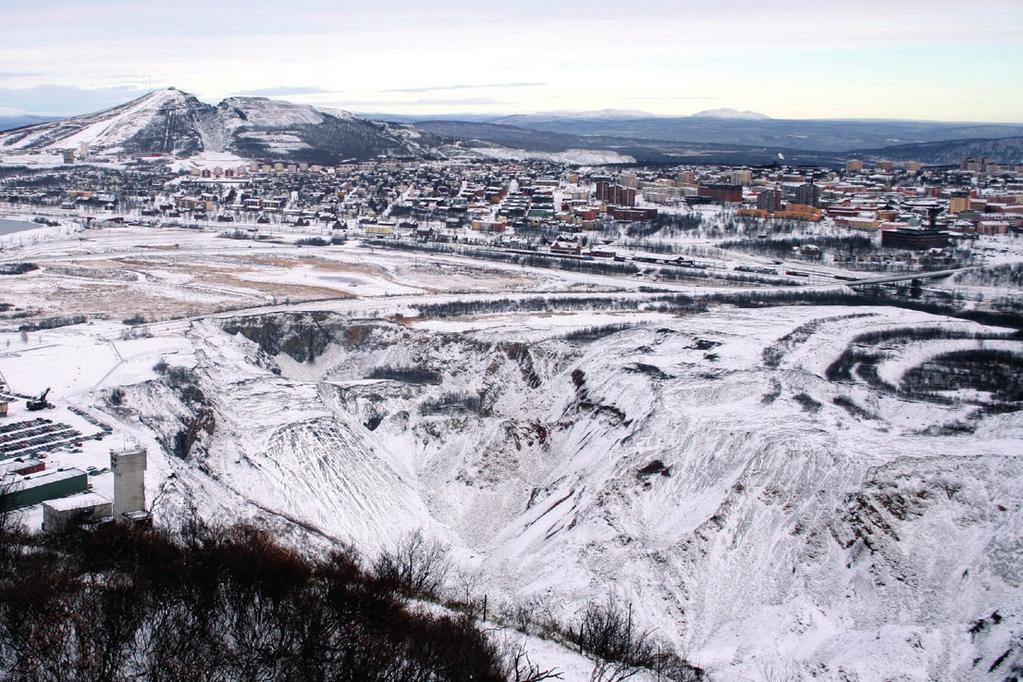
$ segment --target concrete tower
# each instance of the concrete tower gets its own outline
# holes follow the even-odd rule
[[[147,450],[139,445],[121,450],[111,450],[111,467],[114,477],[113,515],[115,519],[119,519],[126,513],[145,511],[146,506],[144,473],[147,467]]]

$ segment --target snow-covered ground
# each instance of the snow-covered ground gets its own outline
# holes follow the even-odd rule
[[[147,487],[158,521],[169,522],[192,506],[214,520],[250,519],[315,552],[343,540],[371,555],[413,528],[449,542],[460,568],[480,574],[479,587],[497,609],[532,601],[569,623],[586,603],[613,594],[632,605],[636,619],[720,679],[1003,680],[1019,657],[1023,628],[1023,420],[1018,412],[991,413],[971,403],[932,403],[859,381],[830,381],[826,370],[861,333],[915,327],[991,333],[994,328],[900,309],[796,306],[754,309],[722,307],[685,315],[651,310],[505,312],[431,318],[418,315],[424,303],[527,297],[650,297],[633,280],[367,249],[354,244],[318,249],[230,240],[195,231],[118,228],[83,232],[83,238],[23,245],[4,259],[37,261],[42,270],[1,280],[0,301],[54,315],[106,308],[109,319],[21,336],[11,318],[0,336],[0,371],[14,390],[28,394],[52,387],[50,418],[73,425],[87,435],[97,430],[67,409],[80,408],[114,427],[110,437],[51,455],[51,465],[104,467],[109,448],[132,439],[150,448]],[[1023,352],[1020,339],[906,342],[888,351],[877,371],[890,384],[937,353],[983,346]],[[557,661],[569,679],[587,679],[587,662],[552,643],[530,637],[525,643],[538,662]],[[127,332],[119,320],[133,309],[159,320]],[[89,477],[98,493],[110,492],[109,472]],[[37,526],[42,513],[35,507],[25,519]],[[7,420],[25,418],[19,402]]]
[[[469,150],[485,158],[504,160],[543,160],[561,163],[595,165],[634,163],[635,158],[612,151],[604,150],[576,149],[570,149],[560,152],[527,151],[527,150],[498,146],[469,147]]]

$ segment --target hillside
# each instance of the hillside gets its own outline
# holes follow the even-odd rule
[[[231,151],[248,158],[273,158],[313,162],[334,163],[346,159],[371,159],[380,156],[425,156],[433,153],[430,139],[407,126],[374,122],[343,112],[319,110],[313,107],[254,97],[228,98],[213,107],[182,91],[171,88],[154,92],[120,106],[98,112],[0,133],[0,152],[79,150],[81,144],[88,144],[91,153],[99,155],[134,154],[170,154],[183,157],[202,151]]]
[[[777,162],[779,152],[791,163],[839,165],[845,160],[842,155],[827,153],[801,151],[797,149],[736,144],[692,142],[669,142],[647,139],[598,135],[581,135],[532,129],[504,123],[426,120],[417,122],[415,127],[470,149],[480,149],[497,145],[503,148],[555,154],[573,151],[587,151],[596,156],[603,152],[625,158],[609,158],[608,163],[636,162],[641,163],[714,163],[763,165]]]
[[[188,500],[210,518],[267,517],[306,533],[351,543],[371,555],[415,527],[451,544],[495,606],[570,619],[583,604],[611,591],[633,606],[638,624],[655,629],[703,668],[753,679],[764,664],[787,680],[815,672],[829,679],[871,679],[902,674],[908,679],[1003,679],[1012,661],[1020,614],[1018,534],[1022,470],[1014,449],[1022,433],[1015,414],[945,403],[897,386],[929,358],[956,348],[1019,348],[1018,339],[975,341],[971,335],[1005,332],[901,309],[808,308],[726,309],[567,338],[548,329],[545,318],[518,315],[470,320],[434,318],[413,326],[320,313],[277,313],[196,323],[187,335],[197,362],[184,382],[148,381],[125,388],[124,417],[141,420],[177,456],[171,499]],[[905,327],[947,329],[952,341],[906,333]],[[832,368],[849,350],[863,367],[851,373]],[[593,315],[580,314],[575,327],[584,329]],[[181,431],[194,435],[178,448]]]
[[[1023,164],[1023,136],[1014,137],[979,139],[961,139],[891,146],[878,149],[858,150],[849,154],[869,159],[886,159],[896,161],[913,160],[932,165],[956,165],[965,157],[988,157],[1001,164]]]
[[[202,150],[201,122],[210,112],[212,108],[186,93],[171,88],[154,92],[119,106],[98,112],[22,128],[0,134],[0,151],[28,151],[70,149],[78,151],[81,145],[87,145],[96,152],[117,153],[166,153],[184,155]]]

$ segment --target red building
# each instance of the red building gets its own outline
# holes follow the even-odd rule
[[[607,210],[607,215],[616,220],[629,221],[641,221],[652,220],[656,218],[658,214],[657,208],[633,208],[613,206],[609,206]]]
[[[600,201],[605,201],[609,204],[624,206],[635,206],[636,189],[625,187],[618,185],[611,185],[609,182],[601,180],[596,182],[596,199]]]
[[[610,204],[621,206],[635,206],[636,189],[616,185],[609,188],[607,201]]]
[[[708,198],[712,200],[728,203],[742,203],[742,186],[730,184],[709,184],[707,185],[701,185],[698,190],[698,196]]]

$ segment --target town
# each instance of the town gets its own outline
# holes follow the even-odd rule
[[[970,243],[983,236],[1017,236],[1023,224],[1023,166],[1000,166],[987,159],[965,158],[958,167],[924,167],[917,163],[848,161],[845,168],[684,166],[664,167],[574,167],[544,162],[500,162],[472,160],[434,162],[389,160],[329,166],[301,163],[247,163],[225,167],[147,158],[116,164],[88,164],[88,144],[77,153],[86,162],[41,169],[10,167],[0,170],[0,208],[42,221],[57,217],[76,218],[90,227],[125,225],[218,229],[239,239],[266,239],[278,231],[305,232],[336,243],[353,235],[370,239],[486,245],[583,258],[612,258],[648,247],[674,254],[671,246],[643,235],[690,233],[706,239],[771,240],[779,235],[822,234],[862,237],[875,247],[836,253],[828,260],[853,270],[893,271],[970,263],[978,255]],[[794,255],[819,261],[820,250],[812,243]]]

